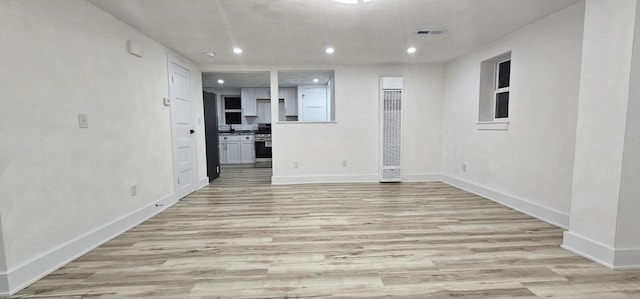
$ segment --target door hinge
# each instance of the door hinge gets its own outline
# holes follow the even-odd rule
[[[178,178],[177,181],[178,185],[180,185],[180,178]]]

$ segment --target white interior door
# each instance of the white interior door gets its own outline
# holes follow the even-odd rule
[[[302,87],[301,90],[299,116],[301,121],[306,121],[310,122],[317,121],[328,121],[329,109],[327,102],[327,91],[326,87]]]
[[[181,198],[195,191],[195,163],[193,125],[193,104],[191,92],[190,70],[185,67],[173,59],[169,57],[169,93],[170,97],[173,156],[174,164],[174,189],[176,194]]]

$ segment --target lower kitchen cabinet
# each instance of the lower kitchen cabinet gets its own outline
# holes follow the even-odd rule
[[[256,162],[255,157],[255,140],[253,135],[249,136],[241,136],[241,147],[240,151],[241,155],[241,163],[254,163]]]
[[[227,156],[226,163],[231,164],[237,164],[242,163],[241,156],[241,142],[230,141],[225,143]]]
[[[223,164],[248,164],[255,163],[255,140],[253,135],[231,135],[229,136],[220,136],[219,141],[220,163]]]

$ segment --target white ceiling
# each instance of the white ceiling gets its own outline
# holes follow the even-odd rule
[[[255,87],[270,87],[270,72],[205,72],[203,75],[203,88],[232,88]],[[333,75],[335,71],[327,70],[306,70],[304,71],[282,71],[278,72],[278,82],[279,87],[295,87],[299,85],[309,85],[320,84],[325,85]],[[225,80],[223,84],[218,83],[219,79]],[[318,79],[318,83],[314,83],[313,79]]]
[[[234,65],[313,65],[414,63],[445,62],[473,48],[483,45],[574,3],[579,0],[374,0],[356,5],[337,3],[330,0],[87,0],[90,2],[199,64]],[[416,29],[446,29],[444,34],[437,36],[415,36]],[[336,48],[335,54],[329,55],[324,52],[326,44]],[[412,55],[406,53],[407,46],[415,46],[419,51]],[[232,47],[240,47],[245,51],[240,55],[232,54]],[[217,55],[212,58],[203,55],[203,51],[213,51]]]
[[[270,87],[270,72],[238,72],[236,73],[203,73],[202,75],[204,88],[232,88],[255,87]],[[223,85],[216,82],[220,79],[224,80]]]

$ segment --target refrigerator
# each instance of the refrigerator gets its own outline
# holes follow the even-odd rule
[[[220,171],[219,144],[217,110],[217,105],[216,94],[205,91],[203,91],[204,122],[205,124],[206,148],[207,174],[210,182],[219,177]]]

